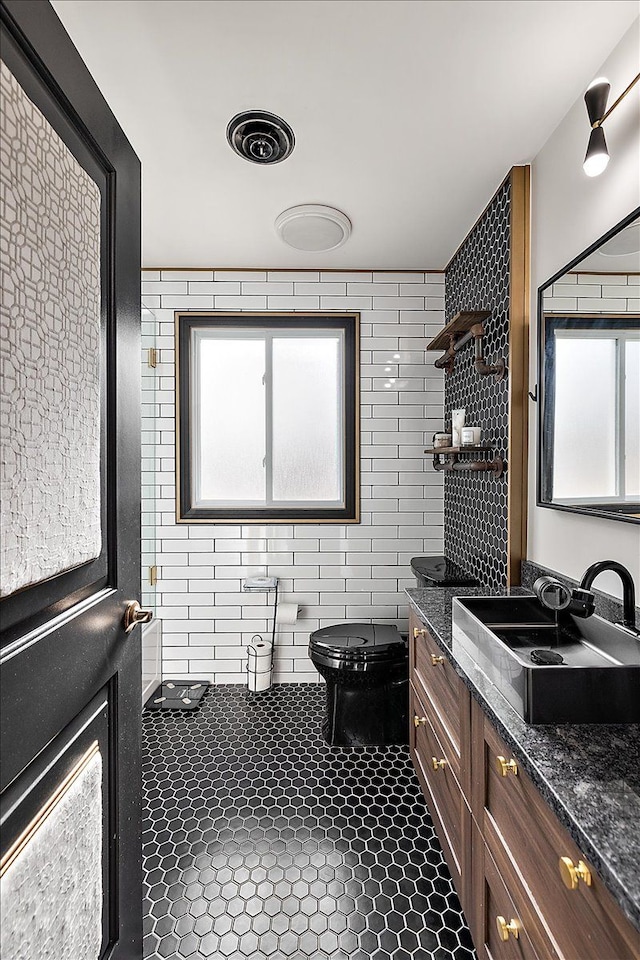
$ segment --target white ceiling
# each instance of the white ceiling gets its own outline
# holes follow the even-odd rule
[[[110,0],[52,0],[54,6],[143,163],[143,258],[146,266],[192,266],[370,268],[443,268],[511,166],[532,160],[639,12],[637,0],[499,0]],[[302,203],[330,204],[344,211],[353,221],[353,236],[343,248],[325,254],[294,252],[277,238],[272,224],[282,209]],[[226,126],[232,115],[249,108],[267,109],[285,118],[293,126],[297,144],[290,159],[269,168],[236,157],[225,141]]]

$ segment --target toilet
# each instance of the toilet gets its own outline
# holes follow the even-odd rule
[[[323,737],[330,746],[380,746],[408,743],[408,640],[392,625],[365,623],[348,623],[328,626],[310,633],[309,656],[319,673],[326,681],[326,713],[322,728]]]

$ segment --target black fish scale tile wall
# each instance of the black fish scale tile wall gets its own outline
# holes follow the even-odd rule
[[[145,895],[145,958],[264,960],[475,960],[472,942],[406,748],[329,748],[320,736],[324,704],[323,685],[278,685],[266,694],[252,695],[239,685],[213,688],[197,712],[146,712],[143,719],[144,859]]]
[[[510,214],[511,198],[510,177],[501,188],[448,267],[445,276],[445,316],[448,323],[459,310],[491,310],[491,317],[484,322],[485,335],[483,341],[486,362],[493,363],[502,356],[508,364],[509,348]],[[507,475],[497,478],[488,473],[455,472],[444,475],[444,538],[447,556],[480,580],[483,585],[497,590],[507,587]],[[452,409],[466,409],[466,424],[483,428],[483,442],[493,444],[495,453],[508,458],[509,383],[507,378],[498,383],[493,376],[479,376],[473,364],[474,346],[472,341],[457,355],[454,372],[445,378],[445,423],[450,425]]]

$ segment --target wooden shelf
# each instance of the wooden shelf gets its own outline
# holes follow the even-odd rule
[[[491,311],[461,311],[455,315],[427,346],[427,351],[440,351],[447,350],[450,346],[452,338],[459,336],[469,331],[474,325],[483,321],[491,316]]]

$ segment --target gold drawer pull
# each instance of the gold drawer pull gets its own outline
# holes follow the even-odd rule
[[[447,762],[445,758],[437,759],[434,755],[432,758],[432,766],[434,770],[444,769],[447,764]]]
[[[512,919],[507,923],[506,919],[502,916],[496,916],[496,923],[499,935],[503,941],[508,941],[510,934],[516,939],[518,939],[520,926],[517,920]]]
[[[413,635],[415,640],[416,639],[421,636],[425,636],[429,635],[427,630],[423,628],[419,628],[415,627],[413,630]]]
[[[425,717],[419,717],[415,714],[413,718],[414,726],[416,728],[422,724],[423,724],[427,723],[427,718]]]
[[[573,890],[578,889],[580,879],[589,887],[592,883],[592,876],[588,867],[583,860],[579,860],[577,866],[573,862],[569,857],[561,857],[559,860],[559,868],[561,877],[564,884],[568,889]]]
[[[517,762],[511,758],[508,762],[504,756],[496,756],[496,766],[498,771],[502,777],[507,777],[510,772],[514,776],[518,776],[518,769]]]
[[[439,655],[431,654],[431,662],[433,666],[435,666],[443,663],[445,659],[444,656]]]

